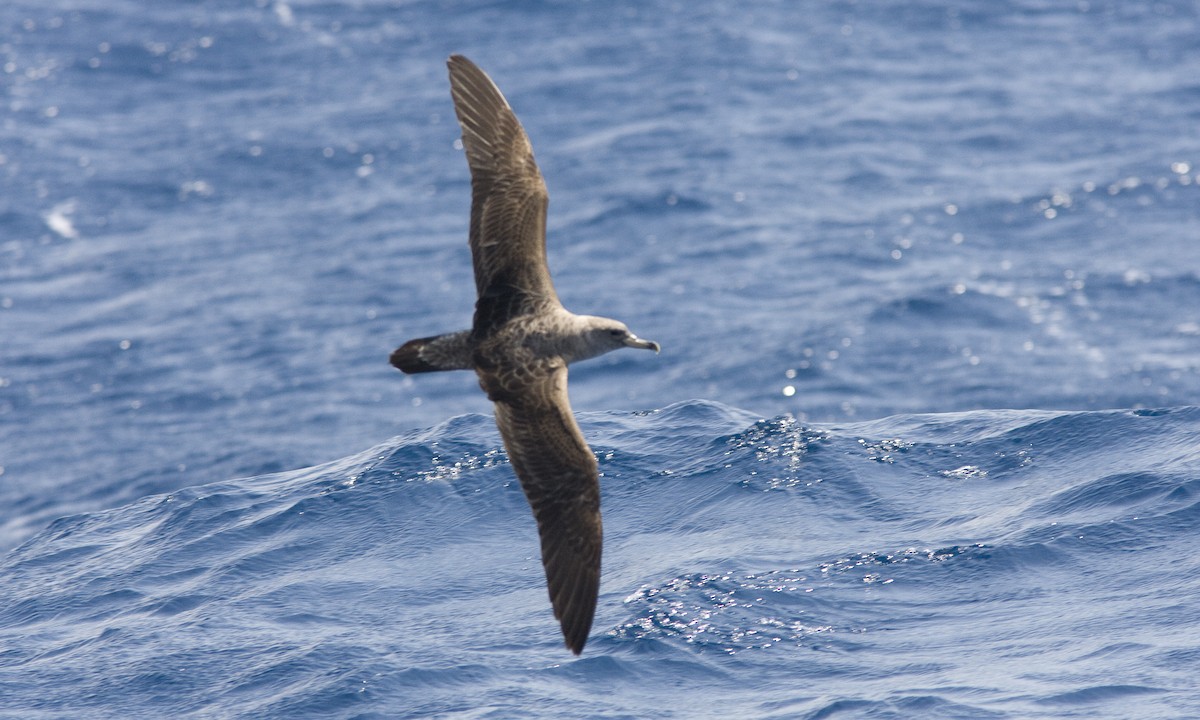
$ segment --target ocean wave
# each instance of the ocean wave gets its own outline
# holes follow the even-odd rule
[[[933,717],[1022,716],[1030,707],[1131,702],[1146,692],[1179,699],[1175,671],[1164,664],[1185,639],[1146,646],[1138,638],[1168,637],[1190,623],[1186,599],[1198,589],[1190,549],[1198,516],[1198,408],[1094,412],[1005,411],[899,416],[865,423],[807,426],[790,417],[766,418],[699,400],[644,413],[589,413],[580,418],[601,463],[606,529],[605,575],[592,643],[567,684],[547,680],[566,661],[546,602],[533,522],[489,417],[466,415],[322,466],[194,487],[105,511],[62,518],[4,557],[0,609],[0,680],[12,712],[85,711],[99,703],[133,717],[172,713],[309,714],[346,718],[379,711],[411,692],[424,698],[400,717],[454,713],[464,691],[497,712],[602,700],[590,682],[626,684],[640,672],[729,685],[730,701],[745,713],[829,716],[851,701],[863,717],[891,717],[928,702]],[[766,690],[796,672],[795,682],[824,683],[828,690],[783,702]],[[1133,659],[1140,679],[1127,685],[1099,685],[1098,677],[1122,677]],[[886,683],[914,689],[903,697],[870,699]],[[732,688],[749,676],[762,679],[758,686]]]

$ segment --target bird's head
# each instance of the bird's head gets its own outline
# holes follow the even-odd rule
[[[630,331],[625,324],[612,319],[596,317],[586,317],[587,328],[584,334],[586,350],[573,360],[580,360],[601,355],[623,347],[652,350],[658,354],[660,347],[656,342],[639,338]]]

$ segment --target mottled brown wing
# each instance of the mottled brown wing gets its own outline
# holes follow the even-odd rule
[[[558,303],[546,263],[545,235],[548,194],[527,136],[507,102],[491,79],[467,58],[455,54],[448,59],[452,96],[462,132],[462,141],[472,177],[472,201],[469,238],[477,290],[477,300],[473,331],[482,338],[511,318],[538,311]]]
[[[598,464],[573,417],[566,393],[567,371],[565,365],[554,363],[526,378],[521,388],[512,387],[513,377],[481,377],[484,383],[501,382],[507,385],[502,394],[512,399],[495,402],[496,420],[512,464],[538,524],[544,566],[551,602],[567,645],[576,655],[582,651],[590,630],[598,597],[602,544]]]

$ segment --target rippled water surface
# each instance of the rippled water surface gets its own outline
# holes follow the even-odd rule
[[[554,717],[1174,718],[1200,715],[1196,533],[1200,466],[1200,14],[1191,3],[689,3],[111,2],[13,0],[0,6],[0,709],[2,717]],[[444,58],[464,52],[492,74],[527,127],[551,192],[549,255],[561,298],[574,311],[616,316],[664,346],[663,354],[615,353],[572,369],[572,401],[604,471],[605,567],[597,620],[582,659],[564,651],[546,600],[533,524],[474,378],[464,373],[405,378],[387,365],[387,353],[402,340],[467,326],[473,303],[466,232],[470,185],[448,94]]]

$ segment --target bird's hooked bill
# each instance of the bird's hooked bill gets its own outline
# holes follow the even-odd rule
[[[653,350],[656,354],[660,352],[660,345],[656,342],[639,338],[631,334],[628,338],[625,339],[624,344],[628,347],[640,349],[648,349]]]

